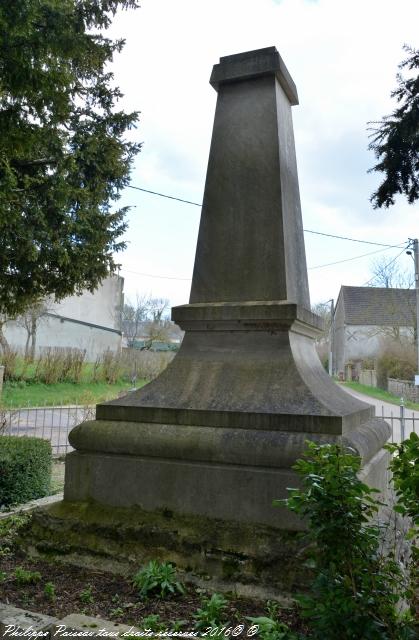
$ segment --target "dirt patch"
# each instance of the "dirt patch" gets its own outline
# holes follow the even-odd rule
[[[191,584],[186,585],[185,594],[165,599],[155,598],[141,599],[128,580],[107,573],[90,571],[74,567],[30,560],[15,555],[0,558],[0,572],[4,572],[0,588],[0,601],[21,608],[53,616],[60,619],[74,612],[116,621],[133,626],[141,626],[143,620],[148,616],[157,614],[167,627],[171,628],[179,620],[186,620],[185,628],[192,629],[194,625],[194,614],[201,605],[202,596],[211,594]],[[250,625],[247,617],[267,616],[266,603],[249,599],[239,598],[227,594],[228,606],[225,617],[225,623]],[[42,577],[35,584],[20,585],[15,576],[17,566],[32,572],[39,572]],[[278,614],[278,619],[288,624],[294,630],[301,630],[301,623],[295,610],[291,609],[281,609]],[[52,583],[55,597],[48,596],[45,589],[46,583]]]
[[[81,613],[134,626],[143,626],[145,617],[159,615],[158,621],[166,629],[171,629],[180,621],[184,621],[183,628],[191,631],[195,625],[194,615],[202,603],[202,597],[211,595],[210,592],[191,584],[185,584],[185,593],[163,599],[157,597],[141,598],[129,579],[109,573],[80,568],[53,562],[28,559],[15,547],[14,534],[4,529],[0,533],[0,601],[21,608],[53,616],[60,619],[72,613]],[[229,625],[244,624],[247,628],[251,623],[247,618],[251,617],[266,616],[269,612],[266,602],[238,597],[233,594],[226,594],[228,605],[222,622]],[[275,618],[289,625],[292,630],[303,631],[303,625],[295,608],[282,608],[271,604],[276,611]],[[15,570],[19,568],[40,574],[33,584],[21,584]],[[139,567],[133,566],[132,576],[138,571]]]

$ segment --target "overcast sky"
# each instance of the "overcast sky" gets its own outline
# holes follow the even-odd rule
[[[375,159],[368,150],[367,123],[390,113],[396,104],[389,96],[396,85],[397,64],[404,58],[403,43],[418,47],[419,0],[211,0],[143,0],[139,10],[120,13],[112,25],[111,36],[126,38],[126,46],[113,65],[116,82],[124,92],[123,108],[141,111],[139,126],[131,136],[144,144],[132,174],[132,185],[201,203],[217,93],[209,84],[211,69],[221,56],[274,45],[280,53],[297,86],[300,104],[293,108],[293,114],[304,229],[394,245],[419,236],[419,204],[409,207],[402,198],[389,210],[373,210],[368,199],[380,181],[380,174],[367,174]],[[200,212],[199,207],[170,200],[126,188],[121,203],[135,206],[129,212],[128,249],[118,257],[128,299],[138,293],[168,298],[172,305],[188,303]],[[371,261],[384,255],[390,262],[402,249],[389,249],[360,259],[324,267],[319,266],[377,251],[381,248],[304,233],[312,304],[337,297],[341,285],[364,285],[371,277]],[[402,253],[400,266],[413,271],[413,261]]]

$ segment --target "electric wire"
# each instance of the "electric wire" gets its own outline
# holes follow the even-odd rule
[[[386,249],[382,249],[371,252],[357,256],[329,263],[318,265],[312,267],[308,267],[309,270],[317,269],[325,267],[331,266],[342,263],[359,259],[385,251],[390,248],[399,248],[403,245],[397,245],[398,246],[389,247]],[[402,251],[399,255],[405,251],[405,244],[403,247]],[[397,257],[394,259],[397,259],[398,255]]]
[[[350,258],[321,265],[317,265],[313,267],[308,267],[308,270],[311,270],[331,266],[345,262],[356,260],[371,255],[377,254],[387,250],[391,248],[400,248],[401,245],[397,245],[378,250]],[[121,268],[121,271],[128,273],[145,277],[160,279],[174,280],[181,281],[191,281],[191,277],[187,278],[183,277],[168,276],[152,274],[130,270],[129,269]],[[405,251],[407,247],[403,245],[403,250],[386,266],[389,266]],[[366,286],[369,282],[361,286]]]
[[[359,239],[357,239],[316,231],[308,229],[303,229],[304,232],[327,237],[343,240],[379,246],[386,247],[397,247],[401,245],[392,245]],[[200,207],[202,207],[202,204],[191,201],[174,196],[146,189],[131,185],[126,185],[130,188],[133,189],[154,195],[189,204]],[[138,205],[130,205],[135,207]]]
[[[398,255],[388,263],[386,264],[384,268],[386,269],[392,265],[410,246],[411,245],[410,240],[409,240]],[[373,276],[366,282],[362,285],[360,286],[368,286],[376,277],[377,276]]]
[[[308,267],[308,271],[332,266],[359,259],[376,254],[391,248],[399,248],[403,246],[402,250],[386,267],[390,266],[406,250],[409,245],[405,243],[396,245],[392,245],[371,241],[336,235],[304,228],[303,232],[335,239],[383,247],[383,249],[340,260],[311,267]],[[202,204],[170,195],[132,185],[126,185],[130,188],[153,195],[200,207],[202,207]],[[151,278],[182,281],[190,281],[191,278],[168,276],[132,271],[128,269],[120,269],[128,273]],[[375,278],[373,277],[362,286],[366,286]],[[138,205],[131,205],[135,207]]]

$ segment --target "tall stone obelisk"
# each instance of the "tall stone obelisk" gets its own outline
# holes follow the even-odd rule
[[[211,82],[218,95],[190,299],[190,304],[174,308],[171,316],[186,332],[180,351],[168,368],[154,382],[120,399],[97,406],[97,420],[79,425],[71,432],[70,441],[75,450],[67,458],[65,497],[67,503],[94,501],[106,507],[138,507],[147,512],[159,511],[275,527],[290,530],[302,526],[289,512],[272,509],[272,499],[286,496],[286,489],[297,481],[291,467],[304,449],[306,440],[347,443],[362,457],[365,480],[376,486],[385,486],[386,464],[381,448],[390,433],[387,424],[374,417],[374,408],[347,395],[325,373],[315,352],[314,340],[321,321],[310,312],[310,307],[291,109],[298,101],[296,88],[277,50],[273,47],[221,58],[212,71]]]

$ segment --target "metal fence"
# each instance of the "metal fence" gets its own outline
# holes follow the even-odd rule
[[[68,442],[68,435],[72,428],[81,422],[95,417],[95,406],[70,406],[66,406],[2,409],[0,415],[0,434],[5,435],[30,436],[42,438],[51,441],[53,455],[58,457],[64,455],[73,449]]]
[[[391,442],[395,443],[399,443],[409,437],[410,433],[419,433],[419,416],[412,412],[410,412],[407,416],[405,407],[402,403],[399,407],[395,406],[395,410],[390,412],[390,415],[385,415],[384,406],[382,406],[381,417],[387,422],[388,422],[391,428]]]
[[[34,436],[50,440],[54,456],[61,456],[72,450],[68,440],[68,435],[72,428],[83,421],[95,418],[95,406],[58,406],[54,407],[46,407],[24,408],[1,410],[0,415],[0,435]],[[381,417],[388,422],[391,428],[391,442],[399,443],[410,435],[411,431],[419,433],[419,415],[409,412],[407,416],[404,405],[396,406],[387,416],[383,405],[381,413]]]

